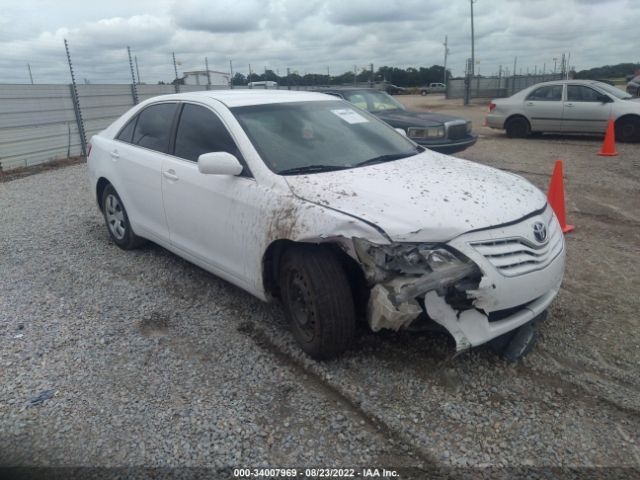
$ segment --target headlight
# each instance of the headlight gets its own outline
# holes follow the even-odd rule
[[[467,121],[466,126],[466,131],[469,135],[472,131],[472,123],[471,121]]]
[[[432,243],[393,243],[389,245],[378,245],[363,239],[354,238],[354,247],[359,258],[367,271],[367,275],[373,283],[380,282],[398,274],[411,275],[423,275],[453,265],[467,263],[467,258],[461,259],[445,248],[442,244]]]
[[[429,291],[448,287],[465,278],[474,277],[479,278],[481,273],[477,265],[459,252],[454,253],[446,248],[443,244],[429,244],[393,243],[389,245],[377,245],[362,239],[354,238],[354,248],[365,270],[365,276],[370,284],[383,284],[388,281],[387,285],[393,285],[389,293],[391,302],[396,305],[418,297]],[[398,284],[397,280],[402,278],[406,280]]]
[[[425,127],[427,128],[419,127],[411,127],[407,129],[407,134],[409,138],[415,139],[438,138],[444,137],[445,133],[444,126],[439,126],[437,127]]]

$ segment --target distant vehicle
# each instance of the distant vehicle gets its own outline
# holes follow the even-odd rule
[[[266,88],[277,88],[278,86],[278,82],[274,81],[257,81],[255,82],[250,82],[249,81],[248,86],[254,88],[256,87],[261,88],[259,87]]]
[[[610,117],[614,120],[616,140],[628,142],[640,142],[640,98],[633,99],[631,95],[617,88],[604,83],[590,80],[565,80],[537,84],[521,91],[508,98],[492,100],[489,106],[489,113],[486,118],[487,124],[490,128],[505,129],[508,137],[525,137],[532,133],[554,132],[567,133],[605,133]]]
[[[640,75],[636,76],[630,80],[626,87],[626,90],[628,94],[633,95],[637,97],[640,97]]]
[[[462,118],[438,113],[410,111],[399,102],[386,93],[379,90],[363,88],[333,88],[319,90],[319,91],[340,97],[361,108],[368,111],[395,128],[403,130],[409,138],[424,147],[443,153],[450,154],[464,150],[477,142],[477,136],[472,131],[472,123]]]
[[[383,88],[385,92],[391,95],[408,94],[409,90],[406,88],[402,87],[392,84],[385,84]]]
[[[445,93],[446,91],[446,84],[442,83],[431,83],[427,86],[421,87],[419,90],[420,94],[424,96],[430,93]]]

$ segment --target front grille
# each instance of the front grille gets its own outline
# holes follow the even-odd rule
[[[563,237],[557,222],[551,220],[547,226],[548,240],[546,244],[538,245],[525,238],[519,237],[496,240],[474,242],[470,244],[481,254],[497,269],[504,275],[510,277],[521,275],[545,268],[561,253],[563,246]]]
[[[466,124],[457,124],[455,125],[450,125],[447,130],[448,134],[447,135],[450,140],[454,140],[461,139],[467,136],[467,128]]]

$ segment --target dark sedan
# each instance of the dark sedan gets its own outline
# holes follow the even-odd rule
[[[473,134],[471,122],[461,118],[438,113],[409,111],[399,102],[386,93],[375,89],[357,88],[337,88],[335,89],[323,89],[322,92],[340,97],[361,108],[370,112],[393,127],[403,129],[409,138],[427,148],[443,153],[453,153],[461,151],[473,145],[477,140],[477,136]]]

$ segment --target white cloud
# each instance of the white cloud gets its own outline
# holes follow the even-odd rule
[[[5,6],[0,14],[0,78],[5,82],[27,82],[26,63],[31,64],[37,82],[67,82],[69,76],[65,61],[63,39],[68,38],[79,79],[87,78],[93,82],[128,81],[130,76],[125,46],[130,45],[139,62],[142,79],[149,82],[169,81],[174,77],[170,54],[173,50],[181,63],[180,70],[203,68],[205,55],[213,68],[226,70],[231,58],[236,71],[247,72],[250,62],[254,71],[262,71],[265,66],[283,73],[287,66],[300,72],[341,72],[370,63],[403,67],[442,64],[444,35],[448,35],[451,53],[448,64],[455,74],[461,74],[470,51],[469,3],[465,1],[445,2],[426,2],[422,0],[232,0],[112,0],[107,4],[87,4],[79,0],[47,5],[38,0],[24,0]],[[500,65],[511,68],[515,56],[523,69],[552,69],[554,58],[571,51],[572,64],[580,68],[639,60],[636,41],[640,10],[636,0],[574,0],[563,2],[548,0],[482,0],[475,3],[476,53],[481,74],[497,72]]]

